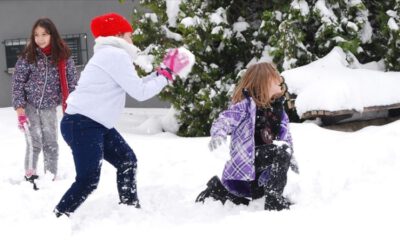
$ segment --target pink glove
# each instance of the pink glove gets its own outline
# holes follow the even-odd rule
[[[26,115],[24,113],[23,115],[19,115],[18,118],[18,127],[21,131],[25,132],[25,128],[24,125],[26,125],[24,124],[29,125],[29,121]]]
[[[178,49],[176,48],[174,49],[170,49],[166,55],[164,56],[163,63],[167,68],[171,69],[174,74],[179,74],[182,69],[188,65],[190,61],[188,56],[186,54],[180,53]]]

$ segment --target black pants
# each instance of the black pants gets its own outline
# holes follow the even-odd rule
[[[279,146],[271,144],[267,145],[257,146],[255,150],[255,159],[256,179],[252,182],[251,186],[252,198],[255,199],[260,198],[264,196],[266,192],[272,192],[276,194],[281,195],[282,194],[287,182],[287,173],[289,168],[291,156],[291,149],[286,145]]]

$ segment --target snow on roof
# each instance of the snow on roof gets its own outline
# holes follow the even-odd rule
[[[371,63],[363,65],[357,62],[351,63],[347,60],[349,56],[339,47],[335,47],[328,55],[307,65],[281,72],[287,83],[289,92],[297,95],[296,104],[297,113],[301,116],[308,111],[322,110],[329,111],[354,110],[361,112],[367,107],[392,105],[400,103],[400,72],[385,72],[374,69],[379,68],[377,63],[373,64]]]

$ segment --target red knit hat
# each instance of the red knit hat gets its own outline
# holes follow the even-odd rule
[[[106,37],[107,36],[112,36],[125,33],[128,32],[133,32],[133,29],[130,23],[122,16],[116,13],[107,13],[102,15],[94,17],[91,22],[91,29],[92,33],[94,36],[96,38],[100,36]]]

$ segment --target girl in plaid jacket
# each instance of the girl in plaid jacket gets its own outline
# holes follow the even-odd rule
[[[222,176],[222,181],[215,175],[207,184],[207,188],[197,197],[196,202],[202,202],[209,197],[224,203],[229,200],[236,204],[243,204],[248,205],[250,200],[265,197],[265,210],[280,210],[289,208],[290,203],[282,194],[287,181],[287,175],[293,151],[292,140],[288,125],[289,121],[283,105],[286,86],[283,79],[273,65],[269,63],[259,63],[251,66],[246,72],[237,86],[232,97],[232,103],[228,109],[222,112],[214,122],[211,129],[211,140],[208,146],[212,152],[227,140],[227,135],[231,135],[230,152],[230,159],[225,165]]]

